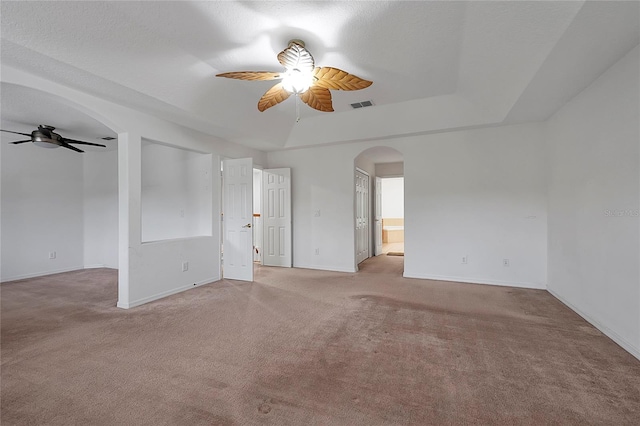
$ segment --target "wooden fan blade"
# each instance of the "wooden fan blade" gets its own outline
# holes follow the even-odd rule
[[[317,80],[314,85],[328,89],[337,90],[359,90],[370,86],[374,82],[362,79],[349,73],[333,67],[314,68],[314,76]]]
[[[106,147],[106,145],[81,141],[64,138],[63,137],[62,142],[66,143],[70,143],[86,145],[97,146],[102,147]]]
[[[33,141],[30,139],[29,140],[25,140],[21,141],[9,142],[12,144],[20,144],[28,142],[29,142]]]
[[[254,80],[274,80],[282,78],[281,73],[277,72],[257,71],[245,71],[243,72],[229,72],[216,75],[218,77],[222,77],[235,79],[256,81]]]
[[[291,43],[290,46],[278,54],[278,60],[283,66],[289,70],[297,69],[304,72],[312,72],[314,68],[314,60],[311,54],[303,47],[295,43]]]
[[[300,95],[301,100],[311,107],[317,110],[325,112],[333,112],[332,102],[331,95],[329,89],[321,87],[315,85],[310,87],[307,91],[301,94]]]
[[[59,142],[59,146],[67,148],[73,150],[77,152],[83,153],[84,151],[77,148],[65,142],[61,141]]]
[[[283,88],[282,83],[278,83],[266,92],[258,102],[258,109],[262,112],[271,107],[287,99],[291,94]]]
[[[5,132],[21,135],[25,136],[29,136],[30,138],[31,134],[29,133],[30,134],[18,132],[6,130],[1,130],[0,128],[0,131]]]

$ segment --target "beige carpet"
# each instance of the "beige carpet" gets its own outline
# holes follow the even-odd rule
[[[221,281],[127,311],[115,308],[117,275],[113,270],[87,270],[3,284],[0,288],[2,308],[2,380],[1,425],[281,425],[572,424],[633,425],[640,421],[640,363],[544,291],[406,279],[401,278],[403,257],[381,256],[365,261],[359,274],[276,268],[258,268],[255,283]]]

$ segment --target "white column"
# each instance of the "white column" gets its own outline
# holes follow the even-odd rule
[[[141,244],[141,136],[133,133],[119,133],[118,138],[118,172],[119,204],[119,264],[118,287],[118,307],[128,309],[130,305],[131,271],[132,265],[129,258],[139,252]]]

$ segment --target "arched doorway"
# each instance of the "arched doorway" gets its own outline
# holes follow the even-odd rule
[[[394,254],[404,254],[404,244],[402,243],[402,250],[398,250],[399,244],[398,235],[404,234],[404,217],[387,218],[388,225],[386,230],[384,229],[383,204],[382,195],[383,179],[395,179],[404,178],[404,158],[402,153],[394,148],[383,146],[377,146],[362,151],[354,160],[354,261],[357,270],[360,263],[370,257],[389,254],[390,250]],[[403,205],[396,210],[402,212],[404,207],[404,193],[395,199]],[[390,237],[395,242],[394,246],[385,246],[385,240],[389,241]]]
[[[84,154],[62,149],[44,149],[31,143],[15,145],[8,143],[16,140],[12,134],[2,132],[2,200],[3,208],[2,227],[12,231],[2,233],[2,282],[81,269],[100,268],[119,269],[118,167],[117,134],[110,124],[83,106],[55,94],[20,84],[2,82],[2,129],[30,133],[39,125],[51,125],[65,138],[104,144],[106,148],[81,145]]]

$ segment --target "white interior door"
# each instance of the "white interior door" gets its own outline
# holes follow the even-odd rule
[[[262,208],[261,213],[263,220],[263,264],[269,266],[292,267],[291,210],[291,177],[289,168],[280,168],[278,169],[267,169],[263,170]]]
[[[356,221],[355,219],[356,231],[356,263],[358,264],[369,257],[369,189],[369,176],[360,170],[356,170],[355,175]]]
[[[382,179],[379,177],[375,177],[375,189],[374,187],[375,194],[374,214],[375,238],[375,256],[381,255],[383,250],[382,231]]]
[[[225,159],[223,165],[224,210],[223,219],[224,227],[223,256],[223,278],[249,281],[253,281],[253,237],[251,228],[253,219],[253,166],[251,157],[241,159]]]

